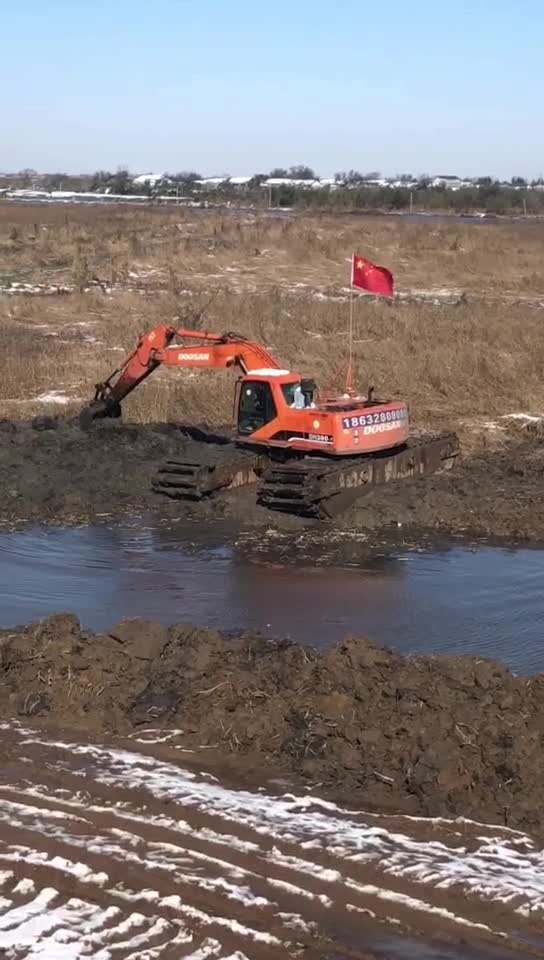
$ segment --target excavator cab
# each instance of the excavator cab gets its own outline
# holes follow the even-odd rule
[[[236,421],[238,436],[248,437],[265,427],[279,416],[286,407],[293,406],[298,387],[300,392],[301,381],[299,377],[283,370],[277,371],[272,369],[253,371],[238,382],[236,400]]]
[[[388,401],[365,397],[347,395],[315,403],[315,383],[287,370],[269,368],[252,370],[238,381],[234,421],[237,428],[237,440],[244,446],[258,446],[267,450],[281,448],[306,455],[357,456],[405,445],[409,434],[408,406],[402,401]]]

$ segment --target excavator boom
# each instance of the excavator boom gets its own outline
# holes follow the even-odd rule
[[[95,395],[93,401],[80,414],[81,427],[87,428],[93,420],[104,417],[115,417],[120,415],[122,401],[160,366],[188,368],[215,369],[237,367],[245,374],[258,369],[279,370],[280,366],[275,357],[265,348],[241,335],[231,332],[220,334],[176,328],[169,324],[162,324],[142,335],[135,350],[127,356],[121,366],[115,369],[106,380],[95,385]]]

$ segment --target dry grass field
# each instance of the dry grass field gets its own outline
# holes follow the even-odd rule
[[[398,289],[457,287],[476,294],[544,294],[544,275],[541,264],[544,236],[544,224],[537,222],[491,222],[477,225],[431,219],[411,223],[399,218],[351,216],[227,214],[180,208],[142,208],[138,209],[19,204],[0,203],[0,283],[11,276],[19,280],[85,285],[95,276],[107,284],[128,283],[136,270],[162,281],[168,278],[172,287],[181,290],[187,281],[229,281],[229,285],[260,291],[266,283],[308,284],[317,288],[346,285],[348,275],[347,259],[354,249],[366,252],[370,258],[387,264],[395,273]]]
[[[267,344],[287,366],[315,376],[323,387],[342,386],[347,357],[349,256],[354,249],[393,269],[401,299],[390,304],[359,296],[355,303],[357,378],[362,389],[372,383],[379,394],[407,397],[415,422],[423,426],[454,426],[476,443],[490,434],[485,422],[516,411],[544,412],[544,271],[542,267],[544,225],[527,223],[460,224],[434,221],[410,223],[395,218],[229,215],[181,209],[112,209],[22,205],[0,204],[0,416],[20,418],[40,412],[70,412],[91,395],[94,383],[112,370],[146,327],[178,317],[180,325],[219,331],[234,330]],[[172,418],[224,423],[231,415],[232,375],[160,370],[126,403],[126,415],[139,421]]]

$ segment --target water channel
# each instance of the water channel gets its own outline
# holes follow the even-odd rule
[[[27,623],[56,611],[75,612],[87,628],[105,629],[124,617],[138,617],[166,622],[184,622],[231,631],[252,629],[273,637],[286,637],[322,648],[348,635],[365,636],[403,652],[470,654],[497,657],[519,673],[544,672],[544,550],[455,547],[438,551],[402,552],[369,560],[352,549],[341,561],[317,541],[302,552],[298,544],[285,542],[280,547],[257,532],[246,539],[221,531],[175,525],[169,528],[145,516],[120,525],[105,524],[74,529],[39,528],[0,535],[0,626]]]

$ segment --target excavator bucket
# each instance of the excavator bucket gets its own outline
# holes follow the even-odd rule
[[[81,410],[79,417],[79,423],[82,430],[86,431],[90,429],[95,420],[107,418],[116,418],[120,417],[122,412],[120,404],[110,400],[104,399],[95,399]]]

